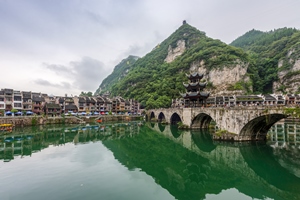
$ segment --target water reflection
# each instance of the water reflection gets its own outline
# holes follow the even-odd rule
[[[33,153],[41,151],[41,150],[49,147],[50,145],[57,146],[72,142],[75,144],[92,142],[104,140],[115,139],[120,139],[126,137],[131,137],[139,132],[139,127],[141,126],[141,122],[130,122],[128,123],[122,123],[106,124],[98,125],[76,126],[41,126],[33,127],[17,128],[12,134],[4,135],[0,135],[0,160],[8,162],[14,159],[14,157],[19,156],[23,157],[26,156],[31,156]]]
[[[200,130],[192,130],[191,133],[192,139],[195,144],[201,151],[205,152],[209,152],[213,151],[216,147],[216,146],[213,141],[212,137],[208,130],[202,129]]]
[[[234,188],[240,192],[252,198],[263,199],[269,198],[276,199],[300,199],[298,188],[300,188],[300,159],[299,144],[297,140],[298,126],[294,129],[296,140],[291,140],[291,125],[277,126],[278,132],[270,132],[270,140],[269,144],[251,143],[230,143],[213,141],[208,131],[198,130],[192,131],[182,131],[173,126],[154,123],[142,126],[139,122],[134,123],[128,123],[110,124],[98,126],[71,127],[53,126],[23,129],[14,135],[0,136],[0,160],[9,161],[18,156],[29,156],[51,145],[58,146],[71,142],[77,144],[83,144],[100,140],[104,146],[111,151],[116,159],[130,170],[139,169],[152,177],[158,185],[164,188],[177,199],[206,199],[208,194],[218,194],[222,199],[222,191]]]

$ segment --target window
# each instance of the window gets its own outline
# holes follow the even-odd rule
[[[14,107],[22,107],[21,103],[14,103]]]

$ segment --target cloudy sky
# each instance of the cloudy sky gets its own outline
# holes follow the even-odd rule
[[[101,83],[104,78],[112,72],[114,66],[129,55],[143,56],[159,43],[165,39],[181,25],[183,20],[200,30],[206,32],[207,36],[229,43],[253,28],[258,30],[267,31],[278,28],[287,27],[300,28],[299,0],[202,0],[0,0],[0,88],[11,88],[17,90],[30,91],[58,95],[78,95],[82,91],[95,91]]]

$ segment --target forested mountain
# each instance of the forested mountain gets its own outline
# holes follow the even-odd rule
[[[111,87],[115,84],[120,80],[126,76],[130,69],[139,57],[130,55],[128,58],[124,59],[116,66],[115,67],[113,71],[108,77],[104,79],[99,87],[96,91],[95,93],[97,94],[102,93],[109,92],[111,91]]]
[[[298,77],[294,80],[292,76],[298,74],[298,67],[297,60],[299,60],[300,52],[300,31],[292,28],[283,28],[267,32],[263,32],[255,30],[250,31],[233,41],[230,45],[243,48],[250,56],[250,65],[248,71],[251,75],[251,78],[253,82],[253,91],[256,93],[264,93],[281,92],[286,93],[290,92],[293,93],[300,92],[299,89],[289,83],[292,79],[297,82],[300,81]],[[284,73],[289,73],[288,77],[285,77]],[[290,81],[286,81],[288,78]]]
[[[166,39],[156,46],[153,50],[143,57],[138,59],[134,62],[130,62],[130,66],[124,65],[123,60],[114,70],[114,72],[103,81],[96,93],[103,93],[108,90],[113,97],[119,95],[125,98],[134,98],[140,102],[147,108],[169,107],[171,103],[171,99],[180,98],[185,89],[182,83],[188,81],[185,74],[192,72],[199,72],[204,74],[203,82],[207,82],[207,86],[206,91],[210,92],[211,96],[226,94],[238,94],[269,93],[273,92],[275,85],[279,91],[288,92],[286,87],[282,87],[281,79],[279,75],[281,67],[288,69],[294,67],[298,62],[300,70],[299,47],[299,31],[295,29],[284,28],[268,32],[264,32],[253,30],[238,38],[229,45],[217,40],[207,37],[205,33],[200,31],[184,22],[177,30]],[[292,72],[295,74],[300,75],[298,72]],[[290,73],[284,74],[290,76]],[[298,81],[300,84],[300,77]]]

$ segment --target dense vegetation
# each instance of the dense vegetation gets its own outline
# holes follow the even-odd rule
[[[250,65],[248,69],[253,83],[253,89],[254,93],[272,93],[272,89],[273,82],[278,80],[278,63],[281,58],[284,62],[284,68],[287,69],[293,65],[293,63],[290,63],[288,59],[284,59],[290,49],[300,49],[294,47],[299,46],[300,37],[300,33],[298,30],[290,28],[283,28],[267,32],[263,32],[255,30],[251,30],[242,36],[233,41],[230,45],[242,48],[249,54],[250,61]],[[281,92],[285,92],[283,87]],[[295,55],[299,55],[297,52]]]
[[[215,40],[208,37],[202,32],[187,24],[184,24],[165,40],[159,44],[150,52],[142,58],[138,58],[131,56],[116,66],[112,74],[107,77],[102,83],[96,93],[104,94],[108,90],[113,97],[119,95],[125,98],[132,98],[138,100],[145,108],[154,108],[169,107],[171,103],[171,99],[179,98],[185,90],[182,83],[188,81],[185,74],[189,72],[192,64],[198,62],[203,61],[207,70],[233,66],[238,62],[249,63],[248,74],[252,81],[248,83],[241,81],[232,86],[231,90],[242,90],[246,93],[263,93],[261,94],[273,93],[272,88],[273,82],[278,80],[278,70],[289,69],[293,64],[290,58],[285,57],[292,48],[295,53],[291,57],[300,55],[300,31],[290,28],[284,28],[266,32],[251,30],[228,45],[219,40]],[[178,40],[184,40],[187,48],[183,54],[170,63],[164,61],[168,54],[168,48],[176,48]],[[278,64],[279,60],[283,60],[283,69],[278,69]],[[208,82],[207,89],[214,89],[213,83]],[[292,72],[288,75],[292,76],[297,72]],[[284,92],[285,88],[280,88]]]
[[[108,77],[104,79],[98,89],[96,90],[96,94],[103,93],[108,92],[106,91],[111,91],[111,87],[115,84],[120,80],[125,77],[130,69],[139,57],[130,55],[128,58],[124,59],[116,66],[115,67],[113,71]]]
[[[169,107],[171,103],[171,99],[179,98],[181,92],[182,94],[185,90],[182,83],[187,81],[185,74],[189,72],[189,68],[193,62],[203,60],[205,61],[205,66],[209,69],[216,67],[222,67],[234,64],[237,60],[246,61],[248,60],[247,55],[242,49],[227,45],[219,40],[214,40],[210,38],[206,37],[205,33],[200,31],[193,27],[187,24],[184,24],[164,41],[156,46],[153,50],[142,58],[138,59],[133,65],[126,76],[118,81],[118,83],[113,84],[111,90],[111,96],[120,95],[126,98],[133,98],[138,100],[141,104],[147,108]],[[177,40],[184,40],[187,48],[185,52],[171,63],[167,63],[163,60],[167,57],[169,45],[173,48],[177,46]]]

